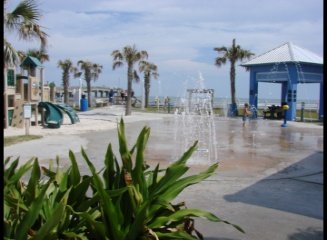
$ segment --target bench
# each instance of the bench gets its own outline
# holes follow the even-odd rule
[[[271,106],[269,106],[267,110],[263,110],[263,116],[264,114],[263,118],[266,119],[283,119],[284,117],[284,112],[281,106],[277,106],[273,105]]]

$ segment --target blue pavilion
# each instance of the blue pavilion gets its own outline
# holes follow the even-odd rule
[[[249,103],[257,108],[258,102],[258,84],[261,82],[267,82],[281,84],[281,103],[287,103],[290,109],[286,111],[286,119],[290,121],[296,121],[297,91],[297,84],[320,83],[319,114],[319,119],[322,120],[324,114],[323,109],[323,58],[309,51],[292,44],[290,41],[284,44],[254,58],[240,65],[250,69],[250,82]]]

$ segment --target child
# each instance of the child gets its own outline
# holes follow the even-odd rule
[[[245,103],[244,106],[242,119],[243,121],[243,127],[245,127],[246,120],[248,119],[251,114],[251,112],[249,108],[249,104],[247,103]]]

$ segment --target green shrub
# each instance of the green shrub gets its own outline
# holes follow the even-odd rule
[[[138,137],[134,146],[130,150],[126,140],[123,118],[118,126],[119,151],[121,158],[121,165],[113,153],[111,144],[108,146],[104,161],[104,168],[98,173],[82,147],[82,155],[92,174],[81,176],[74,154],[70,150],[69,155],[71,166],[66,170],[60,169],[58,157],[56,169],[50,164],[49,168],[40,167],[37,158],[30,160],[18,169],[18,158],[8,166],[11,159],[5,159],[4,183],[4,239],[111,239],[115,240],[150,239],[202,239],[202,235],[194,227],[194,217],[200,217],[216,222],[230,223],[221,219],[209,212],[197,209],[188,209],[183,202],[176,204],[172,204],[173,200],[188,186],[198,183],[211,176],[218,167],[217,163],[210,166],[207,170],[196,175],[184,176],[189,167],[185,164],[196,149],[197,141],[175,162],[166,169],[160,169],[159,164],[152,170],[146,164],[144,157],[144,152],[150,133],[150,128],[144,127]],[[244,232],[239,226],[232,224],[237,230]],[[28,181],[22,180],[30,173]]]

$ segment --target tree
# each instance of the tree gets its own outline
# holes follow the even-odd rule
[[[21,62],[22,61],[26,58],[25,57],[29,56],[37,58],[42,64],[46,61],[49,61],[50,59],[48,54],[45,48],[41,48],[40,50],[34,49],[29,49],[26,53],[23,51],[17,51],[17,52]],[[30,72],[28,73],[32,76],[35,76],[36,72],[35,74],[36,69],[34,67],[33,69],[29,69]],[[43,74],[43,68],[41,69],[42,73],[40,86],[43,86],[44,75]],[[42,92],[42,102],[43,100],[43,89]]]
[[[128,70],[127,71],[127,99],[126,106],[125,115],[131,115],[131,101],[132,85],[132,81],[135,80],[137,81],[139,78],[136,71],[134,69],[134,65],[138,62],[148,58],[148,54],[145,50],[139,51],[136,49],[135,45],[131,46],[126,46],[121,50],[123,51],[115,50],[110,54],[113,58],[113,70],[114,70],[118,67],[119,67],[123,66],[123,62],[126,62]]]
[[[36,58],[42,63],[43,63],[50,60],[49,56],[46,50],[44,49],[39,49],[41,50],[35,49],[29,49],[26,53],[22,51],[17,51],[17,52],[19,56],[21,61],[27,56],[31,56]]]
[[[140,72],[144,72],[144,84],[145,98],[145,102],[144,107],[146,108],[148,107],[148,103],[150,90],[151,76],[155,79],[157,79],[159,75],[157,71],[157,67],[155,64],[145,61],[141,61],[139,65],[139,70]],[[142,103],[143,105],[143,102]]]
[[[13,11],[7,12],[6,6],[7,0],[4,0],[4,29],[9,32],[16,31],[21,39],[26,40],[36,38],[41,41],[41,51],[45,50],[47,43],[47,34],[41,30],[41,25],[40,27],[39,22],[41,15],[35,0],[25,0],[21,1]],[[10,42],[9,43],[4,36],[4,67],[12,66],[11,67],[19,64],[20,60],[17,52]]]
[[[214,48],[214,51],[217,51],[218,55],[220,52],[223,56],[218,56],[215,60],[215,64],[218,68],[219,67],[226,63],[227,60],[230,61],[231,66],[230,70],[230,74],[231,96],[231,108],[232,116],[236,116],[238,115],[237,110],[236,98],[235,79],[236,76],[235,65],[238,60],[250,59],[249,58],[255,54],[247,50],[242,49],[239,45],[235,45],[235,39],[233,39],[233,42],[232,47],[228,48],[224,46],[218,48]]]
[[[70,83],[69,81],[70,79],[69,73],[73,73],[77,70],[76,69],[73,65],[72,61],[69,59],[65,59],[67,60],[59,60],[58,63],[58,67],[62,69],[63,71],[62,78],[62,82],[64,93],[64,103],[67,104],[68,104],[69,96],[69,92],[68,90]]]
[[[83,72],[84,74],[84,78],[87,84],[88,102],[88,106],[90,107],[92,106],[91,101],[91,82],[92,80],[95,81],[98,79],[99,75],[102,71],[103,66],[98,64],[87,61],[79,60],[77,64],[79,67],[80,65],[81,72],[76,72],[75,75],[76,77],[80,77]]]

